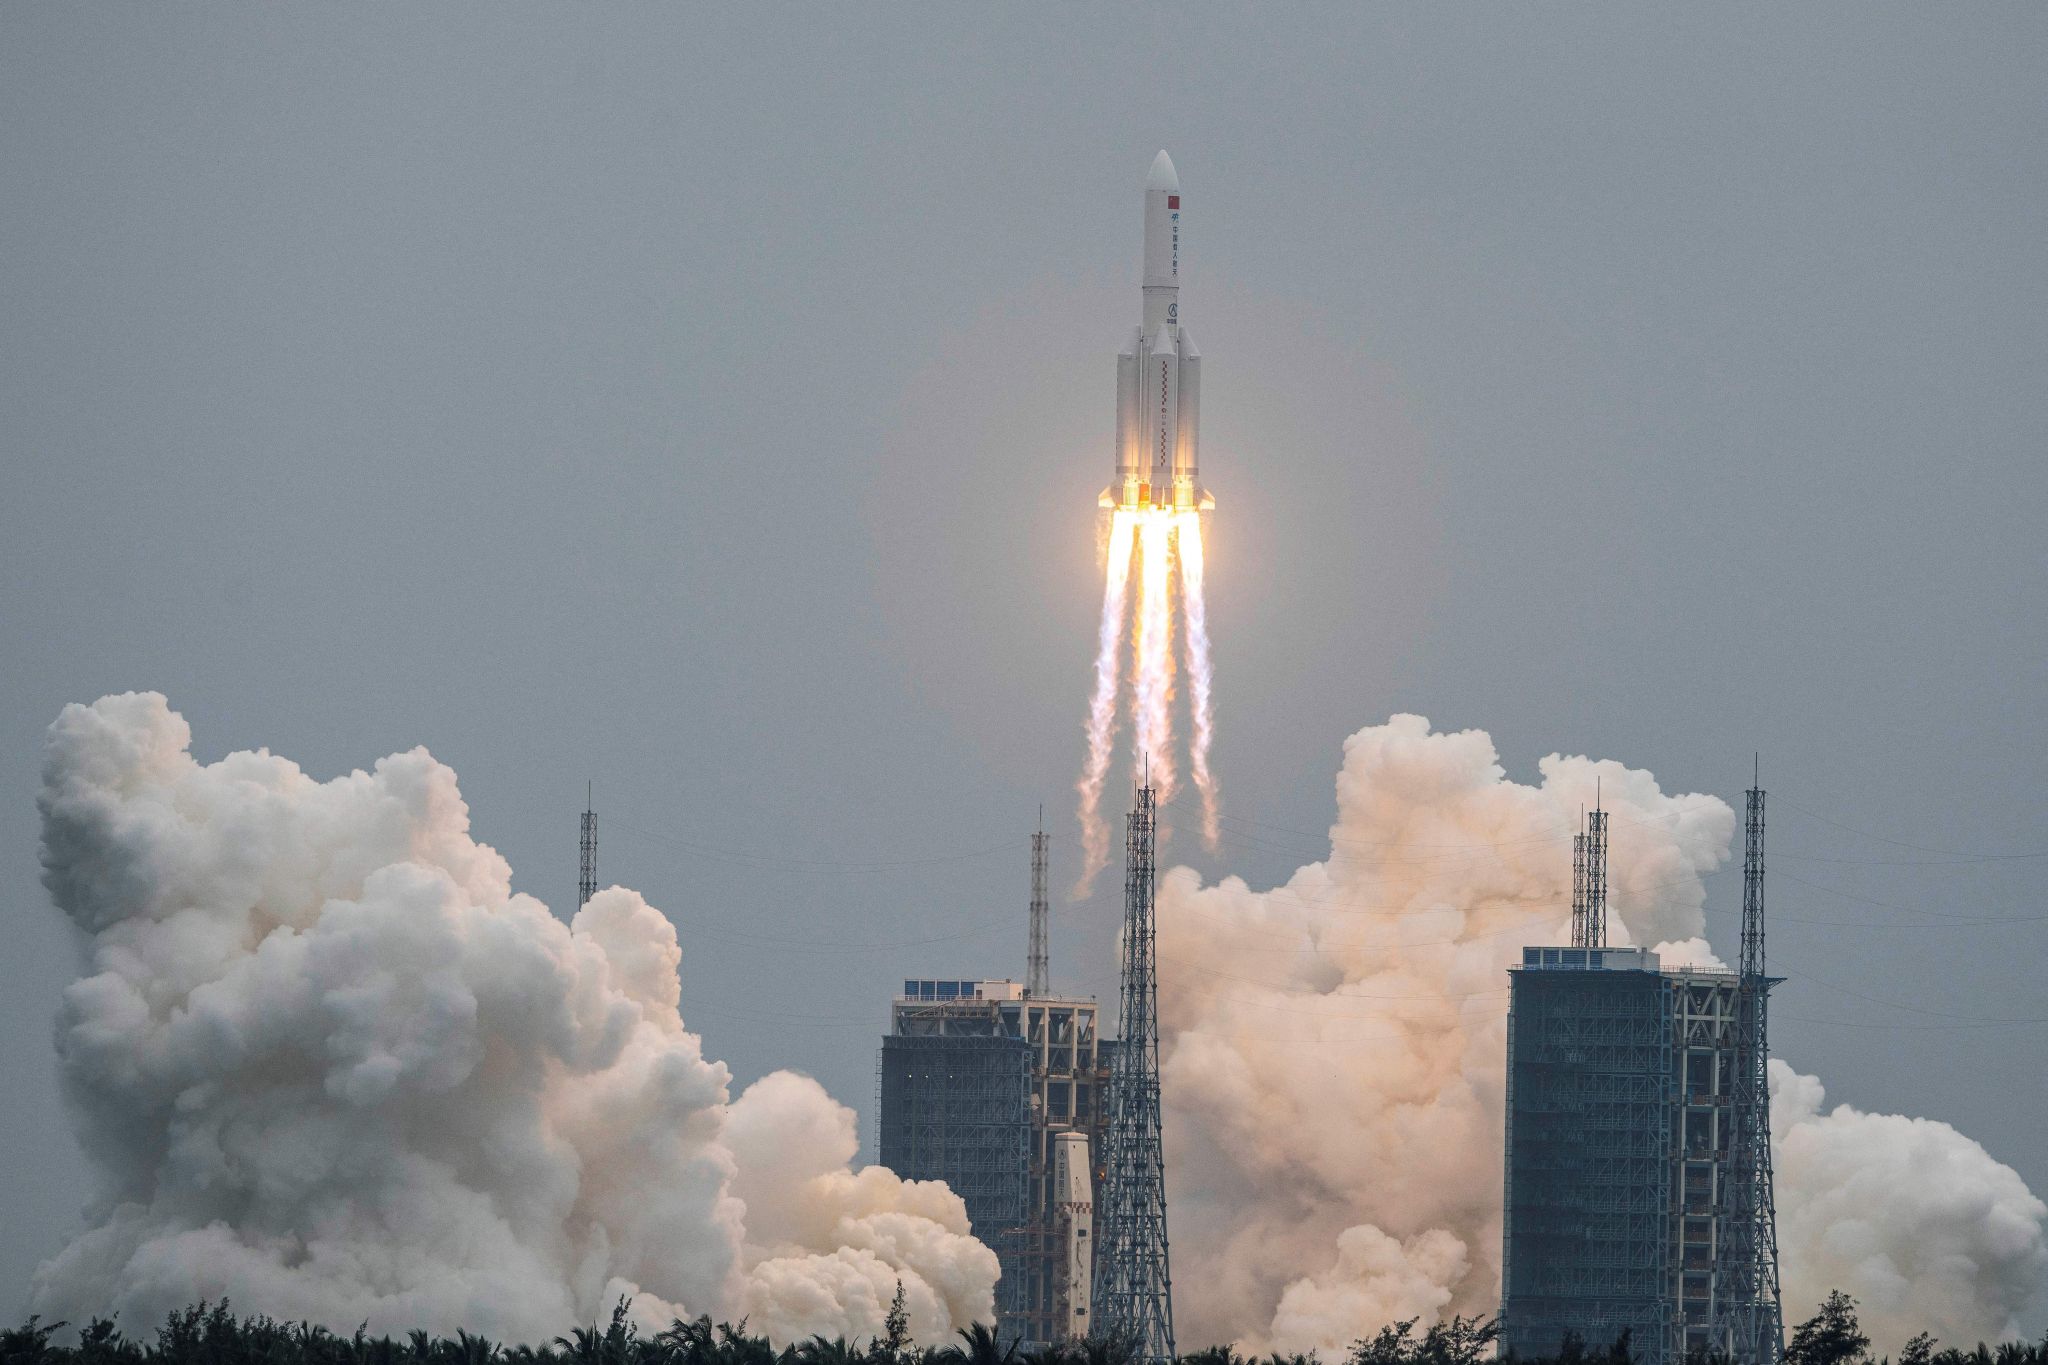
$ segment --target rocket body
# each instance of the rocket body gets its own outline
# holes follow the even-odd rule
[[[1200,356],[1180,320],[1178,295],[1181,201],[1174,165],[1162,149],[1151,168],[1144,191],[1142,321],[1118,357],[1114,480],[1101,496],[1103,507],[1121,509],[1208,510],[1214,502],[1198,482]]]

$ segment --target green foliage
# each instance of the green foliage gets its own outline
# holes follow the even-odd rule
[[[1899,1357],[1898,1365],[1930,1365],[1933,1359],[1935,1340],[1931,1334],[1923,1331],[1912,1338],[1903,1348]]]
[[[871,1354],[879,1365],[888,1365],[901,1360],[911,1347],[904,1287],[898,1278],[890,1307],[885,1319],[885,1336],[871,1346]]]
[[[944,1347],[930,1353],[927,1358],[931,1365],[1012,1365],[1016,1345],[1003,1345],[991,1325],[976,1323],[959,1331],[961,1345]]]
[[[264,1316],[238,1317],[227,1303],[200,1303],[171,1313],[150,1340],[130,1339],[111,1318],[92,1318],[69,1345],[58,1339],[69,1325],[32,1318],[17,1328],[0,1331],[0,1365],[1135,1365],[1136,1344],[1125,1340],[1095,1339],[1020,1352],[983,1323],[963,1329],[953,1344],[924,1350],[911,1343],[903,1289],[899,1283],[881,1336],[864,1343],[818,1336],[779,1351],[765,1336],[748,1334],[747,1323],[715,1323],[705,1315],[644,1337],[631,1317],[629,1300],[619,1299],[605,1323],[576,1327],[547,1344],[506,1347],[462,1330],[447,1338],[416,1330],[400,1338],[370,1336],[362,1326],[346,1338],[317,1325],[281,1323]],[[1480,1365],[1495,1354],[1499,1329],[1492,1319],[1456,1317],[1416,1334],[1414,1319],[1392,1323],[1354,1344],[1341,1365]],[[1784,1365],[1872,1365],[1851,1297],[1836,1291],[1793,1331]],[[1923,1332],[1904,1346],[1895,1365],[2048,1365],[2048,1341],[1940,1349],[1932,1336]],[[1512,1365],[1633,1365],[1632,1343],[1626,1333],[1610,1344],[1592,1348],[1569,1334],[1554,1357],[1518,1359]],[[1224,1345],[1181,1356],[1180,1365],[1321,1365],[1313,1354],[1248,1358]],[[1685,1365],[1728,1365],[1715,1355],[1697,1354]]]
[[[1867,1360],[1868,1337],[1861,1330],[1855,1311],[1855,1299],[1837,1289],[1830,1293],[1814,1316],[1796,1327],[1784,1353],[1785,1365],[1860,1365]]]

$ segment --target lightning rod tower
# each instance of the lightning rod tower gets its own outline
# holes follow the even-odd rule
[[[597,848],[596,818],[592,798],[592,787],[587,784],[586,809],[581,818],[578,904],[579,908],[590,900],[597,890],[596,856]]]
[[[1584,831],[1584,813],[1581,809],[1581,830],[1573,836],[1573,863],[1571,945],[1576,948],[1588,947],[1587,923],[1587,837]]]
[[[1048,911],[1047,882],[1047,855],[1049,839],[1043,828],[1043,806],[1039,810],[1039,827],[1031,841],[1031,897],[1029,905],[1029,943],[1026,994],[1033,998],[1042,998],[1049,994],[1049,959],[1047,929]]]
[[[1096,1262],[1097,1335],[1134,1344],[1137,1359],[1154,1365],[1175,1357],[1161,1136],[1154,903],[1156,796],[1147,779],[1138,789],[1135,809],[1128,815],[1119,1037],[1112,1057]]]
[[[1574,837],[1572,924],[1572,947],[1606,948],[1607,840],[1608,818],[1601,806],[1597,780],[1595,809],[1584,816],[1585,830]]]
[[[1738,1031],[1727,1235],[1718,1269],[1723,1288],[1719,1301],[1725,1305],[1720,1335],[1729,1359],[1739,1365],[1776,1365],[1782,1354],[1782,1322],[1769,1116],[1767,1015],[1769,986],[1765,954],[1764,879],[1765,793],[1760,787],[1760,763],[1746,802],[1741,941],[1736,1026]]]

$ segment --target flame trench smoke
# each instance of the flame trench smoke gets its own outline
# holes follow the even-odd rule
[[[56,1030],[62,1083],[98,1186],[83,1232],[36,1274],[31,1308],[76,1322],[116,1311],[133,1330],[201,1298],[337,1329],[472,1331],[529,1343],[599,1318],[624,1294],[644,1324],[709,1312],[788,1342],[811,1334],[875,1336],[900,1281],[914,1335],[933,1344],[992,1314],[997,1259],[971,1236],[963,1202],[943,1185],[850,1166],[857,1149],[854,1114],[806,1076],[777,1071],[732,1098],[729,1073],[682,1023],[675,928],[632,890],[607,888],[564,923],[512,885],[506,861],[473,838],[455,774],[420,748],[325,783],[266,751],[196,763],[186,723],[156,694],[129,694],[66,709],[49,733],[42,795],[44,883],[80,933],[84,971],[65,991]]]
[[[1303,865],[1266,890],[1233,876],[1208,887],[1187,867],[1168,871],[1158,893],[1162,1074],[1180,1328],[1187,1342],[1234,1341],[1247,1351],[1320,1351],[1328,1361],[1391,1321],[1498,1309],[1507,969],[1526,944],[1568,941],[1569,832],[1598,784],[1613,819],[1610,937],[1656,948],[1667,965],[1715,962],[1702,936],[1708,877],[1725,864],[1736,818],[1718,797],[1664,793],[1651,773],[1579,757],[1544,758],[1536,786],[1509,781],[1486,733],[1434,733],[1423,718],[1404,714],[1347,740],[1328,841],[1303,838]],[[1775,1059],[1771,1066],[1780,1240],[1787,1318],[1797,1322],[1833,1287],[1854,1293],[1880,1350],[1892,1352],[1923,1327],[1954,1344],[2013,1334],[2048,1280],[2048,1206],[1978,1144],[1946,1123],[1825,1106],[1820,1082]],[[1289,836],[1262,828],[1262,847]]]
[[[1147,775],[1163,806],[1179,791],[1174,723],[1180,662],[1175,654],[1175,601],[1179,603],[1190,698],[1188,765],[1202,800],[1204,838],[1214,847],[1220,819],[1219,792],[1208,759],[1214,730],[1210,651],[1204,596],[1203,530],[1199,511],[1119,508],[1111,513],[1094,689],[1088,713],[1088,755],[1078,787],[1084,858],[1076,893],[1083,895],[1110,858],[1110,832],[1101,810],[1101,796],[1116,748],[1121,646],[1128,630],[1131,656],[1130,706],[1133,776]],[[1135,610],[1129,607],[1133,575],[1137,585]]]

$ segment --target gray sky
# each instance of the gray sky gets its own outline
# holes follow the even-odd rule
[[[2039,856],[2042,851],[2048,804],[2048,471],[2048,14],[2035,7],[1895,8],[1004,8],[8,7],[0,11],[0,630],[0,879],[11,931],[0,969],[1,1310],[72,1227],[85,1183],[54,1093],[48,1022],[74,959],[36,878],[34,795],[42,730],[66,701],[156,687],[193,721],[200,757],[267,745],[324,778],[420,742],[460,771],[478,831],[544,900],[571,901],[583,781],[597,781],[604,877],[641,888],[682,930],[685,1017],[743,1079],[793,1064],[871,1117],[876,1038],[902,976],[1022,974],[1026,830],[1043,800],[1066,873],[1098,586],[1093,499],[1109,475],[1114,351],[1137,308],[1139,184],[1156,148],[1172,149],[1186,196],[1183,312],[1205,355],[1204,476],[1219,498],[1210,568],[1222,781],[1243,836],[1195,865],[1269,884],[1315,854],[1343,736],[1398,709],[1490,731],[1518,779],[1553,749],[1616,758],[1737,803],[1756,748],[1772,795],[1775,1049],[1855,1105],[1948,1119],[2048,1192],[2048,1026],[1980,1023],[2048,1016]],[[1055,915],[1055,978],[1110,991],[1111,877],[1097,900]],[[1730,951],[1736,885],[1721,875],[1709,925]]]

